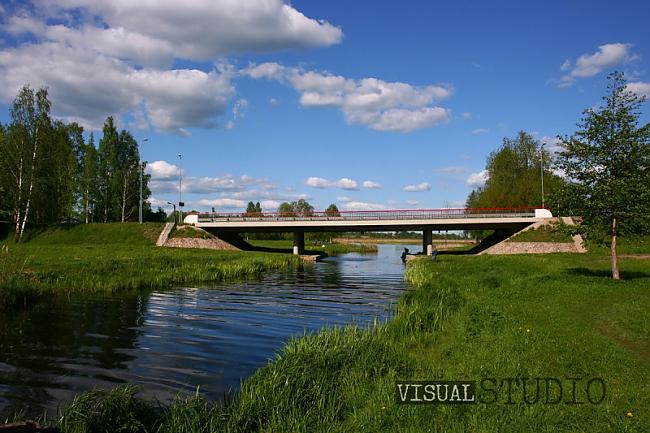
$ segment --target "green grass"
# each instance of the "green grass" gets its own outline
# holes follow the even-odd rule
[[[230,251],[166,248],[154,247],[154,241],[163,225],[113,224],[91,224],[66,228],[55,228],[30,234],[28,241],[16,244],[9,240],[1,245],[0,260],[0,309],[19,304],[28,304],[36,299],[51,295],[85,292],[109,292],[163,288],[178,284],[214,281],[257,275],[268,270],[285,268],[296,265],[297,259],[287,255]]]
[[[548,225],[543,225],[534,229],[530,229],[520,233],[508,240],[508,242],[550,242],[569,243],[574,242],[566,229],[564,224],[556,224]]]
[[[208,232],[204,230],[196,228],[190,225],[183,225],[181,226],[175,226],[172,230],[169,236],[171,238],[188,238],[209,239],[213,239],[216,237]]]
[[[650,332],[647,313],[650,309],[650,270],[647,260],[623,260],[621,282],[609,279],[608,257],[600,254],[561,254],[543,256],[486,256],[474,257],[440,256],[436,262],[417,261],[409,266],[405,277],[414,288],[402,294],[392,321],[364,329],[353,327],[330,329],[291,340],[274,360],[245,381],[239,394],[225,406],[209,404],[199,398],[191,398],[163,408],[150,404],[143,415],[132,397],[90,394],[95,400],[87,409],[77,404],[65,410],[59,424],[64,432],[106,431],[359,432],[401,431],[406,432],[646,432],[650,430]],[[504,379],[512,377],[603,378],[607,386],[605,402],[597,405],[508,404],[502,388],[497,403],[460,406],[401,406],[395,402],[395,379],[480,380],[484,378]],[[121,407],[115,419],[103,415],[116,409],[92,409],[107,404]],[[144,427],[132,430],[138,420]],[[124,387],[112,392],[122,395]]]
[[[354,252],[361,253],[377,253],[377,245],[373,244],[353,243],[349,244],[327,243],[312,243],[305,245],[305,248],[310,251],[323,251],[329,255],[334,255]],[[249,240],[248,242],[253,246],[270,248],[285,249],[291,249],[293,245],[293,240]]]

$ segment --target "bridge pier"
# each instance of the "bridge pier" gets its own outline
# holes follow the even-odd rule
[[[423,241],[422,252],[428,256],[431,256],[433,253],[432,234],[432,230],[428,229],[429,230],[425,229],[423,231]]]
[[[304,254],[305,245],[304,238],[304,232],[294,232],[293,235],[293,254],[295,255],[299,255]]]

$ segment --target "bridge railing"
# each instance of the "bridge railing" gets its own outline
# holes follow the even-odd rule
[[[535,217],[535,207],[523,207],[521,208],[453,208],[431,209],[384,210],[358,211],[341,211],[337,212],[319,211],[304,213],[281,212],[245,213],[203,213],[198,216],[198,222],[245,221],[354,221],[377,220],[411,220],[434,219],[465,218],[529,217]]]

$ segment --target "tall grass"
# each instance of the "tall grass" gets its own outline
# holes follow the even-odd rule
[[[0,309],[29,302],[39,297],[63,294],[157,289],[179,284],[221,281],[236,278],[259,276],[263,272],[297,266],[299,260],[292,256],[232,251],[157,248],[152,244],[160,224],[95,224],[68,228],[56,228],[32,234],[29,241],[18,244],[7,242],[1,246],[5,250],[0,256],[0,267],[3,271],[0,277]]]

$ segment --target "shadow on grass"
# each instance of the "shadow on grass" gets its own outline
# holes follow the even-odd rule
[[[602,277],[611,278],[611,270],[591,269],[583,267],[576,268],[570,268],[566,270],[566,272],[575,275],[585,276],[592,277]],[[629,280],[650,278],[650,273],[646,272],[630,271],[620,271],[620,275],[621,279],[625,280]]]

